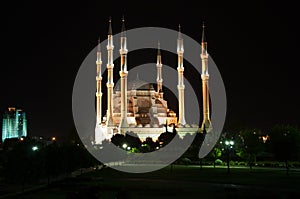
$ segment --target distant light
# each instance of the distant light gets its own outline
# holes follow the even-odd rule
[[[262,136],[263,142],[263,143],[267,143],[266,142],[269,138],[269,136],[267,134],[266,136]]]
[[[22,141],[25,139],[22,137],[19,139]]]
[[[34,151],[38,150],[38,147],[37,146],[33,146],[32,149]]]
[[[54,141],[56,140],[56,137],[53,137],[51,138],[53,142]]]
[[[128,146],[127,149],[128,150],[130,150],[132,148]]]
[[[222,141],[220,141],[220,144],[222,144]]]
[[[158,150],[159,148],[157,145],[156,149]]]
[[[230,141],[230,145],[234,145],[234,141]]]
[[[229,141],[225,141],[225,145],[229,145],[231,143]]]
[[[125,143],[121,146],[125,149],[127,148],[127,144]]]

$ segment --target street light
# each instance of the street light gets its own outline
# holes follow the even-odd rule
[[[230,141],[226,140],[225,143],[226,147],[224,148],[226,148],[227,156],[227,172],[229,175],[230,171],[230,149],[232,149],[234,144],[234,141],[232,140],[228,140]]]
[[[38,147],[37,146],[33,146],[32,149],[33,151],[37,151],[38,149]]]

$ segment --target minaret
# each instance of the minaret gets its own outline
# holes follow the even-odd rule
[[[123,16],[122,21],[122,27],[120,40],[120,44],[121,46],[119,52],[120,52],[121,60],[121,65],[119,73],[120,74],[121,84],[121,115],[120,128],[128,127],[127,116],[127,77],[128,73],[127,68],[127,51],[128,53],[127,46],[127,42],[125,26],[125,21]]]
[[[114,126],[113,119],[113,89],[114,85],[113,78],[113,70],[114,66],[113,61],[113,48],[114,50],[113,41],[112,30],[111,21],[111,17],[109,20],[108,40],[107,48],[108,56],[107,69],[108,73],[107,84],[107,107],[108,105],[107,114],[107,126],[110,127]]]
[[[158,45],[157,60],[157,65],[156,63],[157,69],[157,80],[156,78],[157,84],[157,93],[160,99],[161,98],[163,97],[162,86],[163,79],[162,78],[162,62],[161,57],[160,44],[158,41]]]
[[[208,56],[209,56],[207,52],[207,43],[205,35],[205,26],[203,22],[202,42],[201,43],[201,56],[200,54],[202,61],[202,72],[201,77],[202,81],[203,109],[203,120],[201,128],[204,132],[204,127],[207,132],[212,128],[212,127],[210,119],[209,102],[209,91],[208,82],[209,78],[208,69]]]
[[[96,119],[97,125],[100,125],[102,120],[102,93],[101,89],[102,85],[102,78],[101,69],[102,65],[101,54],[100,39],[99,37],[97,50],[97,54],[96,67],[97,65],[96,72],[96,100],[97,98],[96,107],[96,112],[97,116]]]
[[[180,25],[179,24],[179,29],[177,43],[178,64],[177,70],[178,72],[178,84],[177,86],[178,90],[178,94],[179,100],[178,98],[179,106],[179,115],[178,124],[180,125],[184,125],[186,124],[185,120],[184,107],[184,91],[185,87],[184,83],[184,79],[183,72],[184,74],[183,59],[183,55],[184,51],[183,42]]]

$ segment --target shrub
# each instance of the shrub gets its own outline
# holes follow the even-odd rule
[[[219,159],[216,159],[215,162],[216,165],[222,165],[223,161]]]

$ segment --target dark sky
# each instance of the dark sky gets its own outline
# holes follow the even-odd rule
[[[220,4],[209,1],[204,1],[196,4],[185,0],[180,4],[175,1],[164,6],[160,1],[138,1],[137,8],[125,2],[121,3],[114,1],[96,1],[88,3],[84,1],[77,3],[76,1],[55,3],[51,1],[46,1],[18,3],[14,2],[9,5],[2,5],[1,17],[3,21],[1,31],[2,61],[0,72],[1,89],[0,102],[0,114],[9,106],[14,106],[22,108],[26,111],[28,119],[28,135],[43,135],[47,136],[65,134],[73,128],[72,108],[72,90],[77,71],[87,54],[96,46],[99,34],[104,41],[106,37],[109,16],[112,16],[114,34],[120,31],[120,19],[124,13],[127,29],[150,26],[164,27],[177,30],[179,22],[185,34],[200,42],[202,20],[206,21],[209,52],[217,65],[224,81],[227,94],[228,107],[225,130],[232,131],[241,128],[256,128],[267,130],[275,124],[279,123],[292,124],[300,126],[299,107],[300,96],[299,91],[298,65],[299,50],[298,45],[299,41],[297,5],[287,4],[267,4],[262,1],[258,3],[247,4],[243,1],[239,4],[227,2]]]

